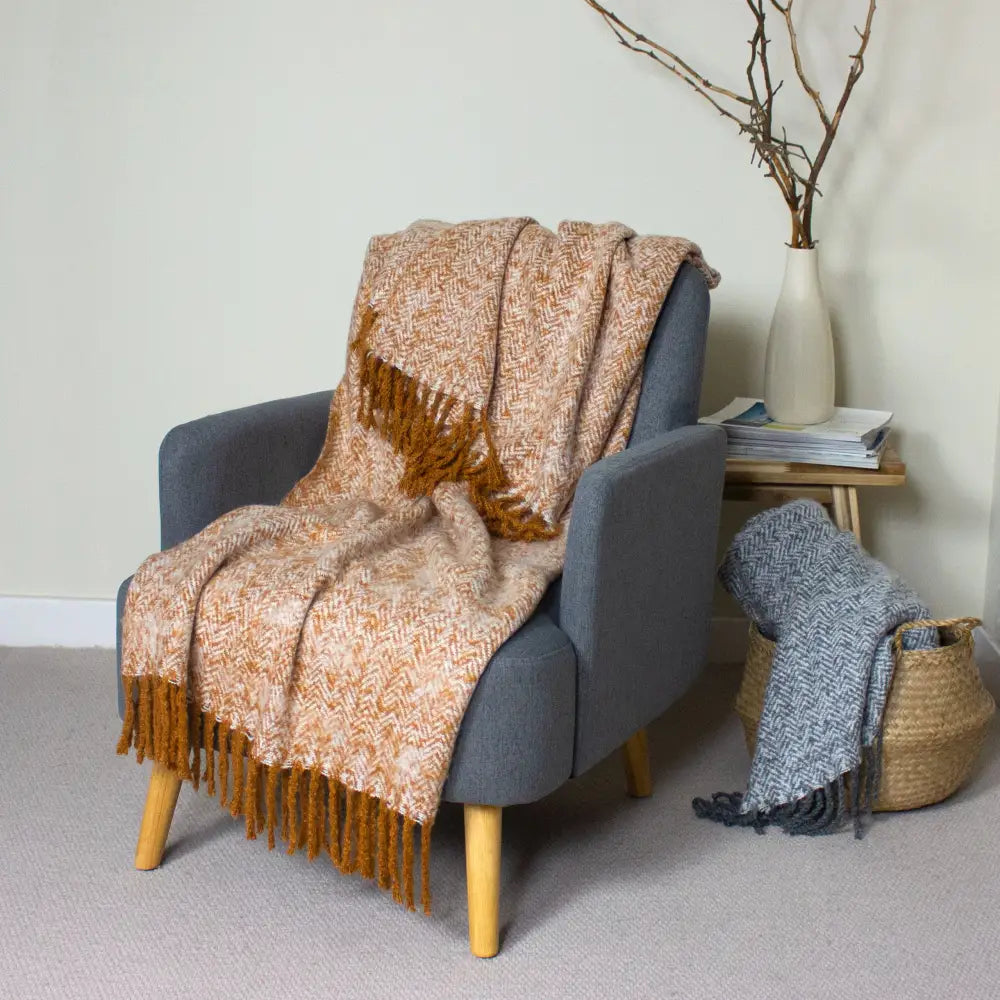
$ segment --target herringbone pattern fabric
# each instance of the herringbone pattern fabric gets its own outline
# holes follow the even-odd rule
[[[763,634],[777,642],[746,793],[739,804],[742,815],[754,821],[778,823],[792,833],[819,833],[836,827],[846,813],[859,816],[870,807],[877,790],[878,740],[893,670],[892,639],[898,625],[929,616],[918,596],[899,578],[861,548],[852,533],[838,530],[818,503],[799,499],[752,517],[734,539],[719,571],[720,580]],[[908,649],[937,646],[935,629],[914,629],[903,638]],[[695,806],[706,816],[728,822],[735,819],[729,808],[731,796],[723,796],[716,811],[706,803]]]
[[[287,839],[327,843],[347,868],[372,875],[374,854],[395,873],[396,818],[404,819],[403,865],[413,823],[428,830],[436,812],[459,724],[476,682],[496,648],[525,621],[562,563],[569,506],[579,475],[588,464],[625,446],[637,399],[643,354],[661,304],[681,263],[691,259],[716,283],[696,246],[680,239],[636,236],[623,225],[563,224],[555,234],[526,218],[458,224],[423,223],[371,241],[355,305],[347,374],[334,395],[325,447],[315,467],[278,507],[248,507],[227,514],[190,540],[145,560],[130,587],[123,626],[122,674],[133,679],[156,677],[184,696],[138,683],[138,717],[125,724],[138,749],[187,773],[191,740],[185,700],[251,761],[244,779],[241,759],[235,766],[232,810],[245,812],[253,835],[267,767],[268,827],[273,836],[272,790],[279,777],[292,802],[281,806]],[[329,830],[324,823],[320,775],[328,787]],[[228,766],[224,749],[218,761],[224,797]]]

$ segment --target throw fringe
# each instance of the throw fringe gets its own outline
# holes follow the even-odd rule
[[[315,860],[319,853],[322,834],[320,814],[320,786],[324,776],[319,771],[309,770],[308,775],[309,785],[308,789],[307,824],[307,856],[310,861]]]
[[[357,793],[353,790],[345,788],[344,792],[345,804],[345,809],[343,827],[343,835],[341,847],[339,868],[345,873],[350,873],[355,870],[351,862],[351,851],[354,840],[354,802]]]
[[[192,702],[189,706],[189,721],[188,730],[191,735],[193,760],[192,758],[191,776],[192,784],[195,790],[199,789],[201,777],[201,753],[203,741],[203,728],[201,716]]]
[[[209,714],[205,714],[203,718],[204,722],[203,731],[203,744],[206,760],[203,779],[207,784],[207,791],[209,795],[214,797],[216,792],[214,767],[215,761],[215,719]]]
[[[247,840],[254,840],[257,836],[259,821],[259,795],[258,791],[260,766],[251,756],[246,760],[247,771],[242,802],[243,815],[245,819],[245,834]]]
[[[358,868],[362,877],[369,879],[374,878],[374,866],[375,860],[372,850],[371,806],[373,801],[369,796],[363,796],[360,805],[359,829]]]
[[[414,910],[413,860],[413,830],[414,822],[408,817],[404,817],[403,822],[403,880],[405,903],[408,910]]]
[[[388,842],[390,887],[392,898],[398,903],[403,904],[403,899],[399,877],[398,856],[398,834],[399,826],[396,814],[390,813],[388,818],[389,826],[389,837]]]
[[[352,348],[360,357],[360,384],[362,393],[357,416],[360,426],[376,431],[404,460],[404,473],[398,487],[410,497],[429,495],[440,482],[467,482],[472,501],[492,534],[506,539],[529,541],[556,537],[559,529],[550,527],[514,489],[501,464],[490,435],[486,413],[448,393],[428,387],[372,352],[368,339],[378,314],[369,307],[365,312]]]
[[[420,824],[387,806],[385,802],[363,791],[352,789],[314,768],[263,764],[253,756],[253,741],[247,734],[189,703],[187,689],[158,676],[123,677],[126,704],[122,729],[116,751],[124,756],[134,747],[139,764],[147,757],[166,766],[196,787],[203,781],[210,796],[218,793],[221,806],[245,822],[246,838],[252,840],[266,829],[269,850],[275,848],[280,809],[281,839],[286,842],[288,855],[305,847],[309,861],[325,853],[339,870],[373,880],[410,910],[415,909],[415,827],[420,825],[420,899],[424,912],[430,914],[430,823]],[[228,790],[230,770],[233,776],[232,791]],[[399,824],[403,827],[402,846],[399,839]],[[201,771],[201,752],[206,760]]]
[[[274,850],[276,843],[275,833],[277,818],[277,790],[281,769],[274,765],[267,765],[266,805],[266,822],[268,845],[268,850]]]
[[[287,835],[287,855],[293,855],[297,849],[299,840],[298,817],[298,808],[299,786],[302,773],[301,765],[296,765],[291,769],[289,782],[286,791],[286,808],[288,816]]]
[[[229,755],[228,746],[230,731],[228,726],[219,721],[216,725],[218,756],[218,768],[219,799],[221,807],[226,807],[228,803],[228,775]]]
[[[335,779],[327,777],[329,828],[327,850],[335,866],[339,867],[340,817],[339,784]]]
[[[389,821],[388,812],[384,802],[379,801],[378,808],[376,840],[377,844],[377,856],[378,884],[380,889],[388,889],[390,885],[388,866],[389,850]]]
[[[243,776],[244,754],[246,738],[239,730],[231,730],[230,751],[231,769],[233,773],[233,785],[230,806],[231,816],[235,819],[241,815],[243,808]]]
[[[860,764],[831,782],[794,801],[779,805],[769,810],[742,810],[743,793],[716,792],[710,799],[696,798],[691,803],[697,816],[730,826],[750,827],[762,835],[768,825],[775,825],[791,835],[820,835],[834,832],[841,827],[848,817],[853,818],[854,838],[863,839],[866,820],[870,816],[877,796],[881,772],[881,736],[872,745],[862,747]]]
[[[145,754],[151,752],[152,746],[151,727],[153,714],[152,677],[143,677],[140,681],[139,704],[139,723],[141,730],[141,746],[137,747],[137,758],[141,764]]]

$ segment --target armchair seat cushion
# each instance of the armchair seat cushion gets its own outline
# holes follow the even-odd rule
[[[576,656],[571,642],[546,611],[540,609],[497,650],[481,676],[461,724],[443,796],[447,801],[488,803],[503,806],[533,801],[558,788],[572,773],[576,711]],[[119,628],[131,576],[122,583],[117,596],[117,619]],[[124,713],[124,696],[120,675],[117,682],[119,716]]]

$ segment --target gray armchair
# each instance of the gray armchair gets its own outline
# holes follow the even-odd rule
[[[501,808],[539,799],[624,745],[628,791],[641,797],[651,792],[644,728],[685,691],[702,665],[708,637],[715,551],[724,469],[725,439],[721,429],[696,425],[709,307],[707,286],[698,270],[685,263],[665,301],[648,348],[640,400],[628,449],[593,465],[582,476],[574,500],[563,575],[549,589],[534,615],[497,651],[479,680],[458,735],[443,798],[465,804],[470,947],[483,958],[497,953]],[[332,393],[320,392],[205,417],[174,428],[165,437],[159,453],[161,544],[167,548],[189,537],[227,511],[243,505],[278,502],[319,457]],[[126,579],[118,593],[119,628],[128,583]],[[119,713],[124,709],[119,677]]]

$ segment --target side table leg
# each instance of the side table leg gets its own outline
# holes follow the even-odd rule
[[[840,530],[851,530],[849,502],[847,496],[847,488],[842,486],[833,486],[831,489],[832,495],[833,521]]]
[[[856,538],[860,545],[862,541],[861,534],[860,516],[857,488],[853,486],[847,488],[851,527]]]
[[[834,521],[839,529],[852,531],[859,542],[861,542],[859,508],[856,488],[852,486],[832,486]]]

